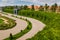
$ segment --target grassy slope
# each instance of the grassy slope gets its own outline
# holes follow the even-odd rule
[[[46,24],[46,28],[45,26],[44,30],[41,31],[37,33],[34,37],[27,39],[28,40],[60,40],[60,14],[57,14],[53,12],[44,12],[36,11],[32,11],[22,10],[21,12],[20,10],[18,14],[21,15],[34,18],[40,21],[41,21]]]
[[[44,29],[45,30],[43,30],[40,32],[39,32],[33,37],[27,40],[60,40],[60,24],[59,26],[60,22],[60,14],[58,14],[51,12],[42,12],[36,11],[38,12],[34,11],[36,12],[32,11],[20,11],[19,14],[20,15],[31,17],[41,21],[47,25]]]

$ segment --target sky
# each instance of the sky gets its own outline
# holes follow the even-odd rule
[[[0,6],[4,6],[15,5],[34,5],[32,4],[37,5],[43,5],[47,3],[49,5],[53,5],[51,4],[58,3],[56,4],[60,5],[60,0],[0,0]]]

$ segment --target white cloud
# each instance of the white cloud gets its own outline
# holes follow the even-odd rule
[[[38,5],[42,4],[43,5],[46,3],[50,5],[54,3],[56,3],[60,4],[60,0],[3,0],[0,2],[0,6],[3,5],[17,5],[15,4],[20,5],[14,2],[19,1],[31,2],[35,4],[35,5],[39,4]]]
[[[0,5],[1,6],[13,5],[14,5],[15,0],[1,0]]]
[[[7,2],[9,0],[2,0],[3,2]]]

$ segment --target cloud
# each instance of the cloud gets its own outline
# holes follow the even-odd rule
[[[0,2],[0,6],[5,6],[10,5],[14,5],[15,0],[1,0]]]
[[[1,6],[5,5],[3,6],[8,5],[26,5],[24,4],[31,5],[31,4],[38,5],[44,5],[46,3],[50,5],[55,4],[53,3],[58,3],[60,6],[60,0],[0,0],[0,6]]]
[[[47,3],[49,5],[53,5],[51,4],[58,3],[59,5],[60,1],[60,0],[20,0],[22,1],[33,2],[34,4],[43,5]]]

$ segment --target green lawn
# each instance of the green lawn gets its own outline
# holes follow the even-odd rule
[[[20,15],[30,17],[38,20],[44,22],[42,23],[46,24],[45,28],[41,31],[40,31],[33,37],[26,40],[60,40],[60,14],[54,13],[55,12],[50,12],[38,11],[34,11],[26,10],[22,10],[20,11],[19,11],[18,15]],[[10,10],[9,11],[10,13]],[[7,12],[7,11],[6,10],[6,12]]]
[[[21,37],[25,34],[29,32],[32,28],[32,26],[31,22],[26,19],[24,19],[20,18],[23,20],[27,21],[28,25],[27,26],[24,30],[22,30],[18,33],[14,35],[13,34],[13,39],[11,40],[16,40],[16,39]],[[6,38],[3,40],[10,40],[10,37]]]
[[[0,19],[0,23],[4,22],[2,21],[4,20]]]
[[[3,18],[9,21],[6,21],[10,24],[5,24],[7,23],[3,22],[5,20],[0,19],[0,30],[4,30],[8,29],[13,28],[16,24],[14,20],[6,17],[4,16],[0,16],[0,18]]]

